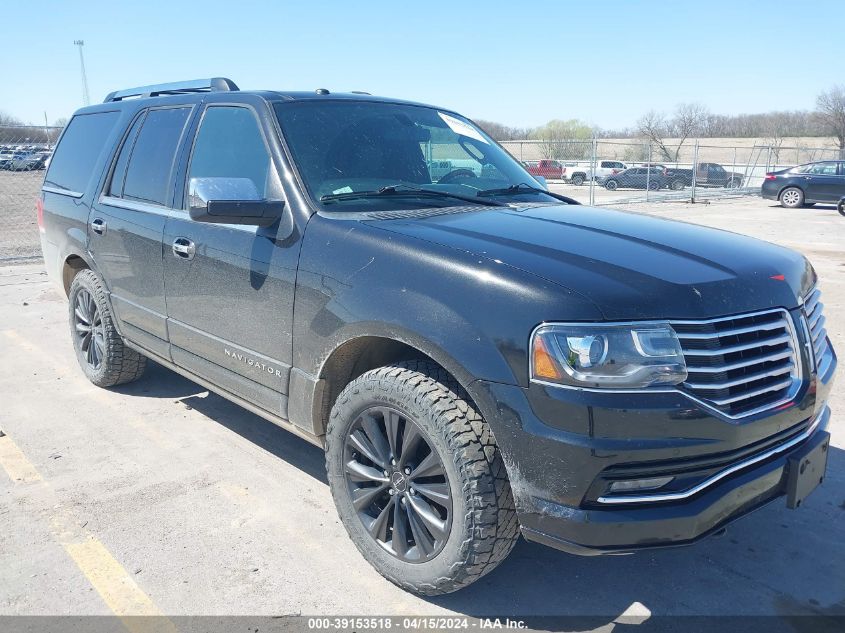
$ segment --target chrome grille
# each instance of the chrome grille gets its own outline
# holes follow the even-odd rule
[[[680,386],[686,392],[731,417],[743,417],[777,405],[789,399],[790,393],[800,376],[800,372],[792,320],[788,312],[781,310],[763,312],[704,321],[676,321],[672,323],[680,341],[687,365],[688,379]]]
[[[829,345],[823,312],[824,305],[821,301],[821,292],[816,288],[806,298],[804,304],[804,312],[810,332],[816,366],[820,373],[824,373],[821,368],[825,355],[828,350]]]

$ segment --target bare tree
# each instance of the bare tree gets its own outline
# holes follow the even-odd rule
[[[672,119],[667,119],[665,115],[653,110],[645,114],[638,122],[638,130],[657,150],[662,160],[678,163],[683,144],[693,135],[701,132],[708,121],[710,114],[706,107],[698,103],[678,104]],[[671,144],[666,140],[670,138],[678,139],[676,144]]]
[[[678,140],[674,161],[677,162],[680,154],[681,149],[688,138],[700,132],[709,114],[709,112],[706,107],[698,103],[689,103],[685,104],[679,104],[676,108],[675,114],[671,122],[671,129],[673,134]]]
[[[484,131],[494,139],[498,141],[519,140],[528,138],[529,134],[529,130],[522,128],[511,127],[497,122],[477,119],[474,122],[481,127]]]
[[[771,149],[771,158],[776,166],[785,140],[786,133],[789,123],[783,115],[785,113],[771,113],[766,116],[762,123],[762,135],[766,143]]]
[[[651,109],[637,121],[637,128],[639,132],[646,140],[649,143],[657,149],[662,159],[669,161],[674,161],[677,157],[677,152],[673,152],[667,145],[664,139],[669,136],[669,125],[664,114]]]
[[[817,96],[817,117],[826,130],[836,138],[840,158],[845,159],[845,86],[837,85]]]

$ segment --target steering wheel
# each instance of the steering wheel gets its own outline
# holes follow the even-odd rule
[[[468,177],[474,178],[477,177],[473,170],[466,168],[460,168],[449,172],[443,176],[438,180],[438,184],[448,184],[452,182],[457,178]]]

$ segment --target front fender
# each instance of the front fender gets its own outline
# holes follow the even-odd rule
[[[380,229],[378,224],[316,216],[308,224],[301,253],[297,280],[293,340],[294,367],[316,377],[328,357],[343,343],[360,336],[379,336],[397,340],[419,349],[444,366],[465,386],[477,379],[528,386],[528,343],[531,332],[540,321],[566,317],[575,320],[599,320],[601,316],[594,304],[555,283],[482,256]]]

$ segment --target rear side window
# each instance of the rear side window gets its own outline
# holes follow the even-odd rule
[[[73,116],[67,127],[51,161],[44,184],[73,193],[80,194],[86,190],[96,163],[119,118],[119,111],[111,111]]]
[[[814,165],[809,169],[807,173],[818,175],[836,175],[837,171],[837,163],[819,163]]]
[[[168,204],[168,194],[170,187],[170,178],[177,148],[190,113],[191,107],[152,109],[147,114],[132,148],[127,167],[122,197],[164,206]]]

